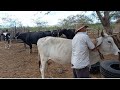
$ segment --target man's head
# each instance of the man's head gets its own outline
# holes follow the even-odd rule
[[[75,32],[77,33],[78,32],[86,32],[86,31],[88,27],[87,25],[81,24],[79,25],[78,25]]]

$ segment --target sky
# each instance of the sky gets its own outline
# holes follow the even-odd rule
[[[86,13],[82,11],[52,11],[47,15],[44,14],[49,11],[41,11],[43,12],[39,11],[0,11],[0,20],[0,24],[3,24],[3,20],[2,22],[1,18],[5,16],[9,16],[15,19],[17,19],[21,22],[23,26],[35,26],[36,24],[35,25],[34,20],[38,18],[38,17],[42,18],[39,20],[43,21],[48,22],[47,24],[51,26],[52,25],[56,25],[60,20],[61,19],[67,18],[68,16],[73,15],[82,14],[89,15],[93,12],[91,11],[90,11]]]

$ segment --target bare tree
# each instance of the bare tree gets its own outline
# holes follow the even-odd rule
[[[102,16],[102,13],[100,11],[96,11],[97,14],[104,28],[108,34],[112,34],[112,29],[110,23],[110,11],[104,11]]]

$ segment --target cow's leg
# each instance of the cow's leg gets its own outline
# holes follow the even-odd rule
[[[11,46],[11,38],[9,41],[9,49]]]
[[[6,46],[6,42],[5,45],[5,50],[7,47]]]
[[[27,48],[25,42],[24,44],[25,50]]]
[[[7,48],[7,44],[5,40],[4,42],[5,46],[5,50]]]
[[[45,78],[45,70],[46,60],[42,59],[41,58],[41,63],[40,67],[41,75],[42,78]]]
[[[32,44],[28,45],[30,46],[30,55],[32,52]]]
[[[11,40],[8,40],[8,44],[7,42],[8,50],[10,48]]]
[[[40,55],[41,62],[40,69],[41,73],[41,77],[44,78],[45,77],[45,73],[46,67],[47,57],[43,56],[45,55]]]
[[[48,67],[50,64],[50,62],[48,62],[49,60],[48,58],[48,61],[46,62],[46,66],[45,70],[48,74],[49,78],[53,78],[52,74],[54,74],[48,71]]]
[[[40,69],[41,65],[41,61],[39,51],[38,52],[38,59],[39,63],[38,61],[39,65],[39,69]],[[41,74],[41,70],[38,71],[40,71]]]
[[[7,43],[7,47],[9,50],[10,44],[9,46],[10,42],[8,39]]]

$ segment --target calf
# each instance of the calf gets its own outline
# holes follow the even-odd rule
[[[11,36],[9,32],[4,32],[1,34],[3,37],[4,42],[5,40],[5,48],[8,48],[9,49],[11,45],[11,37],[10,39]]]

